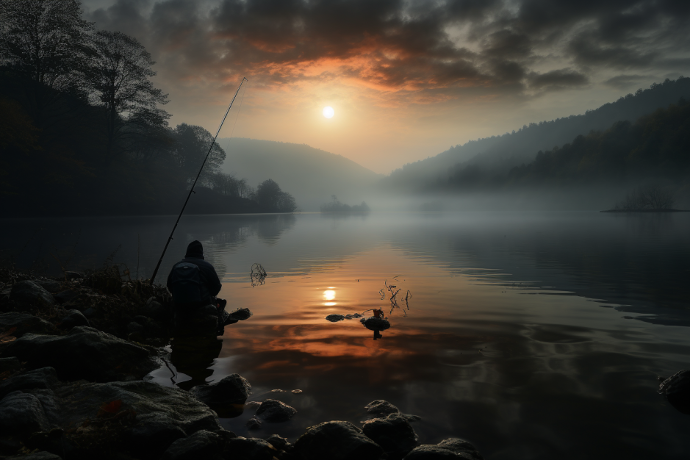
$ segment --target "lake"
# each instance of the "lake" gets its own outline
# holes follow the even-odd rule
[[[299,411],[289,423],[264,424],[260,430],[248,431],[245,424],[255,411],[247,409],[238,417],[221,419],[224,426],[242,436],[263,437],[276,432],[294,441],[309,426],[326,420],[346,420],[357,424],[366,417],[363,405],[380,398],[423,420],[412,423],[423,444],[454,436],[471,440],[487,459],[687,459],[690,455],[690,416],[679,412],[656,393],[658,376],[668,376],[690,365],[690,214],[516,213],[473,213],[453,214],[373,213],[367,216],[291,215],[184,216],[155,281],[162,283],[191,240],[199,239],[224,284],[219,296],[228,300],[228,311],[247,306],[255,314],[250,319],[227,327],[221,341],[195,363],[172,362],[147,377],[161,384],[187,386],[239,372],[253,385],[251,400],[281,399]],[[128,266],[132,277],[150,278],[176,216],[3,220],[2,258],[43,273],[98,267],[108,260]],[[360,313],[376,308],[383,309],[392,326],[378,339],[356,319],[328,322],[326,315]],[[264,282],[251,282],[250,269],[257,262],[269,273]]]

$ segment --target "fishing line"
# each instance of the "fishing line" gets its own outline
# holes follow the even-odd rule
[[[173,235],[181,217],[192,194],[199,178],[208,159],[213,148],[216,144],[216,140],[234,102],[244,82],[249,80],[244,76],[224,116],[221,121],[217,131],[210,145],[206,156],[194,181],[181,210],[174,225],[170,235],[166,243],[160,258],[157,264],[153,274],[150,280],[150,285],[153,285],[154,280],[159,269],[164,256],[170,243],[173,239]]]
[[[242,93],[239,109],[238,109],[234,123],[230,133],[230,138],[234,137],[233,136],[237,121],[241,112],[241,110],[243,103],[244,98],[247,90],[245,86],[245,90]],[[248,82],[247,85],[248,87]]]

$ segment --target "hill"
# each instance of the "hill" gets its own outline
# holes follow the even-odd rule
[[[336,195],[341,202],[357,204],[368,199],[371,188],[382,176],[344,157],[311,147],[305,144],[297,144],[242,138],[224,138],[217,141],[226,153],[226,159],[221,168],[223,172],[235,175],[239,179],[245,178],[250,186],[255,187],[261,182],[269,178],[277,182],[283,190],[293,195],[301,211],[318,211],[321,205],[331,201],[331,196]]]
[[[533,161],[540,150],[548,150],[571,141],[579,135],[587,134],[594,130],[600,131],[608,128],[614,123],[620,121],[635,121],[640,117],[676,102],[681,98],[690,98],[690,78],[680,78],[674,81],[668,80],[661,84],[654,84],[647,90],[639,90],[634,94],[629,94],[612,103],[605,104],[595,110],[588,111],[582,115],[575,115],[550,121],[530,124],[515,132],[468,142],[463,145],[454,147],[436,156],[414,163],[408,164],[393,172],[383,182],[384,187],[392,191],[418,191],[423,189],[434,188],[434,184],[443,183],[452,175],[457,175],[458,171],[470,167],[474,170],[481,170],[485,173],[504,173],[516,166]]]

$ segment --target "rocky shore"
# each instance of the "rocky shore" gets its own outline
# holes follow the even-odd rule
[[[166,288],[130,279],[127,272],[112,266],[88,273],[68,272],[60,279],[44,278],[8,269],[0,269],[0,459],[56,460],[61,459],[150,459],[173,460],[199,459],[278,460],[391,460],[482,459],[481,455],[470,442],[453,437],[434,445],[420,444],[413,425],[420,417],[402,413],[393,405],[383,400],[373,401],[365,407],[370,417],[359,426],[346,421],[329,421],[310,427],[292,442],[276,433],[264,439],[238,436],[222,427],[218,418],[247,410],[257,411],[248,426],[285,421],[300,416],[294,408],[280,401],[268,399],[260,403],[247,404],[252,384],[235,373],[215,383],[196,385],[188,390],[165,387],[143,379],[148,373],[162,366],[173,331],[169,310],[170,298]],[[252,313],[245,309],[232,313],[237,320],[247,319]]]

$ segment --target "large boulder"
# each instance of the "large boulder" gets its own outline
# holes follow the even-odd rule
[[[670,404],[674,406],[679,411],[686,414],[690,414],[690,370],[681,370],[670,377],[662,381],[658,390],[659,394],[665,395]]]
[[[46,367],[19,374],[0,382],[0,399],[12,392],[19,390],[23,391],[37,389],[51,389],[55,387],[59,384],[55,370],[50,367]]]
[[[63,329],[69,330],[76,326],[90,326],[89,321],[83,313],[76,309],[72,309],[67,311],[68,314],[64,317],[59,325]]]
[[[266,441],[258,438],[250,438],[238,437],[229,440],[226,446],[226,458],[232,459],[263,460],[271,460],[278,456],[278,450],[275,449],[273,445]]]
[[[35,283],[39,285],[50,293],[53,294],[58,293],[61,289],[61,283],[55,280],[49,279],[43,279],[41,280],[35,280]]]
[[[6,332],[11,329],[16,328],[12,333],[13,336],[20,337],[29,332],[47,334],[56,332],[56,328],[50,323],[42,319],[27,313],[17,312],[9,312],[0,314],[0,332]]]
[[[306,432],[295,442],[294,451],[306,460],[378,460],[384,458],[384,452],[382,448],[369,438],[357,427],[350,422],[342,421],[330,421],[309,427]]]
[[[214,410],[221,416],[228,414],[232,414],[236,415],[242,412],[243,406],[249,395],[251,387],[248,381],[238,374],[232,374],[217,382],[206,385],[201,385],[194,387],[190,390],[191,394]]]
[[[366,421],[362,428],[364,434],[370,438],[380,446],[385,452],[390,460],[397,460],[401,459],[418,445],[418,437],[411,425],[402,414],[393,413],[384,418],[378,418]]]
[[[35,282],[27,280],[17,282],[13,285],[10,296],[10,300],[20,304],[35,305],[43,306],[55,304],[55,300],[51,294],[44,288]]]
[[[10,344],[2,353],[7,356],[14,356],[23,361],[27,361],[31,367],[54,367],[61,379],[70,380],[83,379],[99,382],[138,379],[160,366],[157,360],[150,356],[146,349],[96,329],[84,326],[76,326],[66,336],[27,334]]]
[[[274,423],[289,421],[297,412],[294,408],[278,400],[266,399],[257,410],[256,415],[267,422]]]
[[[95,383],[78,382],[68,383],[58,381],[52,383],[50,389],[38,388],[28,388],[35,385],[28,383],[24,387],[5,396],[0,403],[0,444],[16,432],[21,432],[26,447],[47,451],[72,458],[95,458],[106,449],[133,453],[138,458],[158,458],[175,442],[201,431],[215,433],[227,440],[235,435],[221,428],[217,416],[212,410],[184,391],[174,388],[166,388],[154,383],[141,381],[127,382]],[[21,420],[13,429],[11,419]],[[15,387],[21,387],[14,376]]]
[[[4,396],[0,402],[0,432],[4,435],[12,435],[25,436],[30,433],[47,430],[50,426],[47,416],[39,398],[31,394],[24,393],[20,391],[14,391]]]
[[[201,430],[188,437],[179,439],[172,443],[163,454],[160,460],[194,460],[198,459],[213,460],[222,460],[223,446],[223,439],[218,434],[204,430]]]
[[[417,447],[404,457],[404,460],[457,460],[461,459],[468,460],[483,460],[482,456],[473,444],[468,441],[458,438],[450,438],[440,442],[436,445],[421,445]]]

